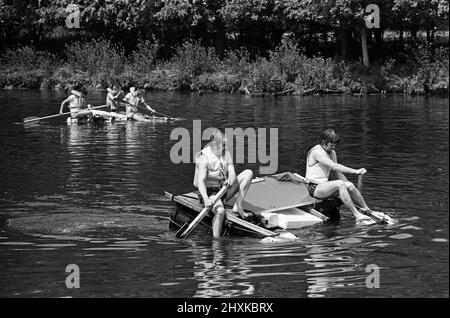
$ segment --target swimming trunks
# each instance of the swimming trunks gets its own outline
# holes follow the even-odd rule
[[[220,188],[210,187],[212,188],[207,188],[207,193],[208,197],[213,196],[211,195],[216,195],[220,190]],[[199,191],[197,191],[198,198],[201,204],[204,204],[203,198]]]
[[[314,193],[318,185],[318,184],[311,182],[307,185],[308,191],[311,197],[316,198],[314,195]]]

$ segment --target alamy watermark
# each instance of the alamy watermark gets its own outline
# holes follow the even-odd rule
[[[258,163],[262,164],[259,169],[259,174],[271,174],[276,173],[278,166],[278,128],[255,128],[251,127],[243,129],[243,128],[224,128],[225,143],[225,147],[230,153],[234,163]],[[170,140],[178,141],[172,147],[170,151],[170,157],[172,162],[176,164],[185,163],[191,163],[195,162],[195,157],[201,150],[202,141],[207,141],[219,129],[212,127],[206,128],[202,133],[201,120],[194,120],[193,125],[192,134],[188,129],[180,127],[173,129],[170,135]],[[245,155],[245,139],[247,139],[247,158]]]
[[[368,29],[376,28],[380,28],[380,10],[378,5],[374,4],[371,4],[366,7],[365,12],[367,15],[364,16],[365,24]]]
[[[366,287],[370,289],[375,288],[380,288],[380,268],[375,264],[370,264],[365,268],[366,273],[370,273],[367,277],[365,281]]]
[[[67,264],[65,271],[66,273],[70,273],[66,278],[65,283],[67,288],[71,289],[74,288],[80,288],[80,270],[78,265],[74,264],[69,264],[68,266]]]
[[[69,13],[65,20],[66,27],[70,29],[75,28],[80,28],[80,9],[78,5],[74,4],[69,4],[65,10],[65,11]]]

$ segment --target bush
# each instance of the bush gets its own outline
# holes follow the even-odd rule
[[[205,48],[200,43],[193,41],[189,41],[184,43],[176,49],[175,55],[171,61],[173,67],[179,71],[180,75],[179,77],[181,81],[185,81],[190,83],[195,76],[198,76],[204,73],[211,73],[218,70],[219,59],[213,48]]]
[[[280,74],[283,74],[288,82],[294,82],[302,68],[302,64],[304,64],[305,57],[301,54],[300,50],[295,43],[291,40],[283,40],[281,44],[275,50],[269,52],[270,60],[277,68]]]
[[[116,78],[123,73],[126,60],[123,49],[116,45],[106,40],[93,40],[88,42],[77,42],[67,45],[66,46],[67,64],[75,71],[80,71],[87,72],[90,81],[92,85],[105,84]]]
[[[156,61],[157,53],[160,47],[158,43],[152,43],[147,40],[145,41],[140,41],[137,46],[137,48],[131,55],[129,63],[132,69],[135,73],[148,74],[151,72],[154,67]]]
[[[302,91],[310,89],[330,89],[330,83],[337,83],[333,80],[336,78],[334,73],[335,65],[331,59],[325,59],[321,57],[314,57],[309,59],[305,57],[302,57],[303,62],[300,67],[297,78],[295,80],[295,85]]]
[[[287,83],[285,76],[282,75],[276,65],[270,61],[264,58],[260,58],[252,65],[252,69],[249,75],[249,78],[247,82],[249,82],[250,90],[258,92],[262,92],[273,93],[281,92],[285,87]]]
[[[222,71],[237,75],[238,77],[242,78],[247,77],[251,70],[251,63],[250,54],[245,48],[241,48],[238,50],[230,50],[226,51],[225,56],[221,64]]]
[[[233,74],[222,72],[217,72],[213,73],[208,73],[200,75],[194,83],[193,87],[198,90],[203,90],[224,91],[228,91],[228,92],[236,90],[241,86],[241,82],[238,76]]]

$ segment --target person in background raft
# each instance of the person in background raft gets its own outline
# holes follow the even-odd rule
[[[116,85],[112,85],[112,88],[111,86],[107,88],[108,93],[107,94],[106,100],[106,104],[110,111],[119,113],[119,103],[120,105],[119,99],[123,98],[124,92]]]
[[[153,113],[156,111],[148,105],[145,100],[142,96],[142,89],[138,87],[131,87],[129,92],[123,99],[126,103],[126,114],[128,118],[138,121],[147,121],[148,119],[146,116],[138,112],[138,108],[144,105],[147,109]]]
[[[71,95],[61,103],[60,109],[60,113],[63,113],[63,108],[67,105],[70,110],[72,118],[88,118],[88,122],[93,120],[93,116],[92,112],[88,109],[85,108],[91,108],[90,104],[86,105],[85,97],[87,93],[85,89],[78,86],[75,86],[71,91]]]
[[[194,185],[198,188],[200,201],[204,203],[205,207],[211,207],[214,197],[224,185],[229,185],[230,187],[223,197],[212,208],[214,215],[212,227],[213,227],[213,237],[220,237],[222,230],[222,225],[225,215],[224,202],[236,196],[236,201],[232,209],[234,213],[238,213],[241,218],[245,219],[249,216],[243,210],[242,203],[250,185],[253,177],[253,171],[246,169],[237,176],[236,175],[230,152],[225,148],[226,140],[221,131],[217,130],[211,135],[210,141],[195,157],[196,169],[195,167]]]
[[[350,210],[356,219],[356,222],[373,223],[373,220],[359,211],[355,206],[354,202],[360,206],[362,212],[368,212],[377,213],[370,210],[359,191],[352,182],[349,182],[343,173],[362,175],[367,172],[365,168],[355,169],[350,168],[338,163],[335,148],[339,140],[338,136],[333,129],[325,129],[320,136],[320,143],[312,148],[307,154],[306,173],[306,178],[309,182],[308,187],[309,194],[313,197],[319,199],[324,199],[339,196],[342,201]],[[329,180],[331,170],[333,170],[339,180]]]

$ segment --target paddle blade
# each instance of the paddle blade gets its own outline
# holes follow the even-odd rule
[[[30,116],[32,117],[27,117],[23,119],[24,124],[25,123],[30,121],[34,121],[40,118],[36,116]]]
[[[190,224],[186,223],[176,232],[175,237],[177,238],[181,238],[183,233],[185,232],[189,225]]]

